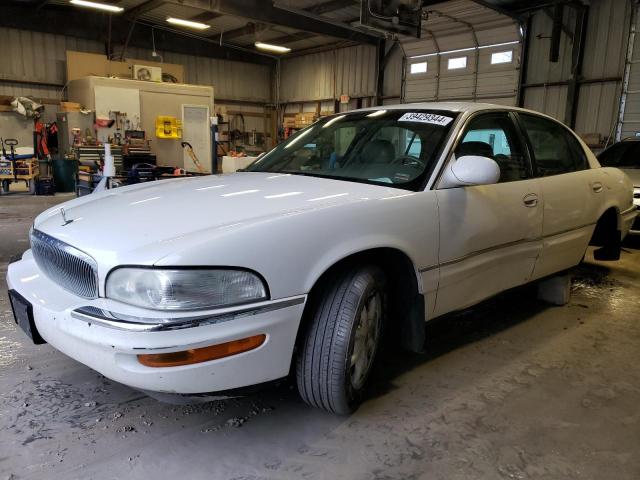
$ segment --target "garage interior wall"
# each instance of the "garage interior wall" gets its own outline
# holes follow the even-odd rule
[[[98,42],[68,36],[5,28],[0,28],[0,36],[3,40],[4,55],[0,65],[0,96],[29,96],[46,104],[57,103],[67,97],[64,88],[66,80],[66,50],[96,53],[104,53],[104,45]],[[260,132],[267,131],[264,120],[265,104],[272,102],[272,68],[268,66],[160,51],[165,62],[185,65],[185,81],[190,84],[214,86],[214,100],[217,111],[221,106],[226,106],[228,112],[243,112],[245,130],[255,129]],[[15,117],[14,113],[0,113],[0,122],[17,135],[31,135],[29,131],[21,132],[31,128],[31,122],[21,119],[16,121],[4,118],[8,116]],[[127,58],[152,59],[151,50],[131,47],[127,51]],[[55,120],[55,110],[47,107],[44,121]]]
[[[334,101],[342,95],[348,95],[351,99],[375,97],[376,93],[377,71],[377,51],[374,46],[366,45],[357,45],[280,60],[279,98],[280,104],[286,104],[284,113],[294,113],[308,111],[316,111],[317,101],[323,102],[322,111],[334,111]]]
[[[627,47],[632,7],[630,0],[592,0],[588,8],[588,20],[585,38],[582,72],[578,79],[578,97],[574,128],[581,135],[598,134],[604,143],[615,136]],[[558,62],[549,62],[550,40],[553,23],[551,16],[543,10],[536,11],[531,20],[529,36],[530,41],[524,86],[524,107],[544,112],[570,125],[570,112],[566,109],[572,100],[568,98],[569,92],[569,81],[572,75],[572,53],[577,12],[572,8],[565,5]]]

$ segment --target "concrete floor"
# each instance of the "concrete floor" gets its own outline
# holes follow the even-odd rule
[[[429,323],[429,350],[424,356],[390,351],[383,355],[376,371],[371,399],[351,417],[337,417],[305,407],[289,384],[247,398],[194,406],[175,406],[159,403],[129,388],[114,383],[51,348],[31,345],[13,322],[5,293],[0,295],[0,479],[119,479],[123,478],[264,479],[640,479],[640,249],[626,246],[621,262],[595,263],[591,260],[575,269],[571,303],[563,307],[552,307],[536,302],[529,288],[509,292],[466,312]],[[36,213],[65,198],[12,195],[0,199],[0,277],[4,280],[8,258],[27,249],[26,233]]]

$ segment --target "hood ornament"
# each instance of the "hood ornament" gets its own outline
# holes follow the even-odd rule
[[[63,220],[65,222],[60,226],[65,226],[73,222],[75,220],[73,219],[67,220],[66,215],[64,208],[60,208],[60,212]]]

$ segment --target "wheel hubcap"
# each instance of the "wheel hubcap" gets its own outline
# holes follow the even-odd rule
[[[362,387],[373,362],[377,346],[380,329],[380,324],[382,309],[382,301],[380,293],[373,291],[363,305],[359,314],[358,322],[356,328],[353,349],[350,361],[350,372],[352,385],[356,390]]]

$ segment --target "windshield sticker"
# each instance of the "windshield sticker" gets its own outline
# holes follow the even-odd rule
[[[453,118],[441,115],[430,113],[413,112],[409,112],[404,114],[400,117],[398,121],[425,123],[441,126],[446,126],[450,124]]]

